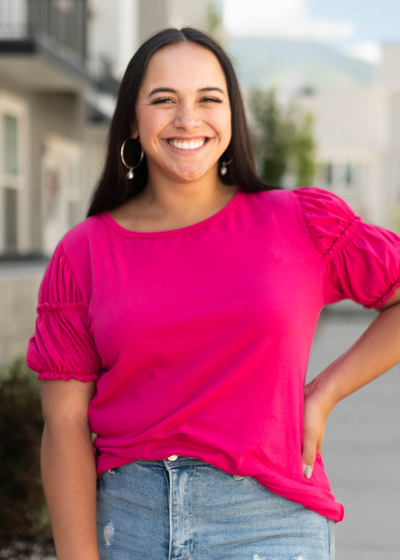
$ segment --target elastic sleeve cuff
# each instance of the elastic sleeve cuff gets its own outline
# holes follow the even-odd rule
[[[373,303],[364,305],[365,308],[377,308],[385,304],[387,300],[388,300],[395,294],[396,290],[400,285],[400,280],[398,280],[383,296],[374,302]]]
[[[45,372],[41,372],[38,376],[38,380],[61,380],[68,381],[72,378],[76,379],[83,382],[96,381],[100,377],[96,374],[82,374],[71,372],[57,372],[47,371]]]

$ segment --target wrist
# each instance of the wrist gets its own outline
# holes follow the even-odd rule
[[[309,383],[305,387],[305,398],[310,404],[314,402],[326,412],[327,417],[331,411],[341,399],[340,395],[330,378],[328,368],[327,368]]]

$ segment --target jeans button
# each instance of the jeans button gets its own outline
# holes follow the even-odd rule
[[[170,455],[172,456],[168,457],[168,460],[171,461],[175,461],[178,457],[178,455]]]

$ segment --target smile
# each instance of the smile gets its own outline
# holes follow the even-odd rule
[[[178,140],[174,139],[168,139],[167,141],[169,144],[175,148],[179,149],[188,150],[194,150],[199,148],[203,146],[208,138],[202,138],[202,139],[187,141]]]

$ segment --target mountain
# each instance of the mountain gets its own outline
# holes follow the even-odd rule
[[[279,89],[293,91],[306,88],[311,89],[368,85],[373,81],[375,67],[366,62],[352,58],[331,47],[312,42],[295,41],[257,37],[240,37],[228,39],[223,46],[231,56],[242,87],[257,86],[266,87],[277,86]]]

